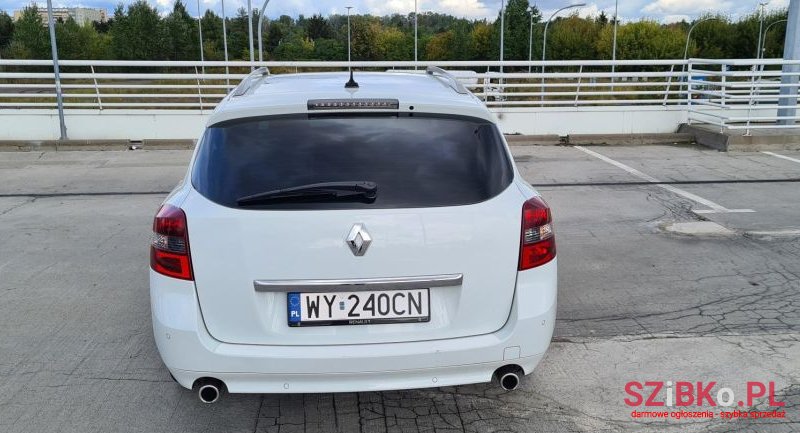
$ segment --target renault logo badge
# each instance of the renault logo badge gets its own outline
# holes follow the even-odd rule
[[[356,256],[363,256],[371,243],[372,239],[366,229],[365,225],[361,223],[356,223],[351,229],[345,240],[352,252]]]

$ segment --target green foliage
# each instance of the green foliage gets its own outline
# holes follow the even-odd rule
[[[59,55],[65,59],[176,60],[200,60],[198,20],[189,14],[184,0],[176,0],[169,14],[163,16],[145,0],[137,0],[128,6],[118,5],[108,22],[81,26],[70,19],[55,24]],[[347,15],[296,17],[284,16],[274,20],[264,20],[264,58],[281,60],[343,60],[347,58]],[[423,60],[494,60],[499,58],[500,20],[472,20],[425,11],[417,16],[419,56]],[[383,16],[351,15],[352,60],[409,60],[414,58],[414,13]],[[614,22],[602,13],[587,20],[576,15],[555,18],[548,28],[547,59],[611,59]],[[692,33],[687,56],[711,58],[751,58],[756,56],[760,17],[755,14],[732,22],[722,15],[702,17]],[[664,25],[651,21],[643,20],[618,25],[617,59],[682,59],[688,31],[697,21]],[[0,12],[0,52],[4,58],[50,58],[49,34],[34,4],[25,8],[19,21],[15,22],[5,13]],[[530,52],[533,59],[541,59],[544,24],[537,6],[530,7],[529,0],[508,0],[505,12],[505,60],[527,60]],[[249,59],[248,18],[245,10],[241,7],[234,16],[226,18],[229,59]],[[202,17],[204,59],[223,60],[222,18],[208,9]],[[777,22],[786,18],[786,10],[768,13],[764,18],[764,27],[776,22],[766,34],[764,45],[765,57],[782,57],[786,25]],[[253,10],[253,39],[257,34],[258,10]]]
[[[48,30],[38,13],[38,8],[34,3],[23,10],[22,16],[14,25],[14,32],[8,49],[8,53],[11,58],[26,59],[47,59],[51,57]]]
[[[5,12],[0,10],[0,51],[6,48],[11,42],[12,36],[14,32],[14,24],[12,18]]]
[[[333,31],[330,25],[326,19],[320,15],[314,15],[305,21],[305,27],[307,36],[313,40],[322,39],[329,39],[333,37]]]
[[[528,0],[509,0],[506,6],[505,11],[504,59],[509,60],[527,60],[529,52],[531,29],[531,15],[533,15],[533,22],[534,26],[541,21],[542,17],[538,9],[534,5],[532,13]],[[499,50],[499,29],[500,21],[499,16],[495,23],[496,28],[497,50]],[[536,30],[533,37],[534,42],[541,40],[538,29],[533,29]],[[538,54],[541,55],[540,49]]]
[[[199,58],[199,49],[197,21],[190,16],[185,5],[182,0],[176,0],[173,6],[172,12],[162,21],[163,27],[163,46],[164,53],[169,60],[194,60]]]
[[[110,40],[108,36],[97,33],[91,25],[80,26],[70,17],[66,22],[55,24],[57,45],[60,60],[61,59],[75,59],[79,60],[98,59],[105,59],[109,57],[110,53]]]
[[[548,30],[548,48],[547,59],[595,59],[598,55],[597,50],[595,45],[587,42],[592,41],[596,41],[604,26],[598,22],[591,20],[581,19],[577,15],[573,15],[565,19],[560,19],[553,23]]]
[[[644,20],[619,26],[617,38],[617,59],[621,60],[660,59],[677,59],[682,58],[686,36],[683,31],[675,27],[663,26],[653,21]],[[602,29],[596,44],[598,55],[602,58],[611,59],[613,39],[613,25],[608,25]]]
[[[156,60],[165,58],[166,49],[163,44],[166,40],[164,26],[156,9],[148,4],[146,0],[137,0],[128,6],[126,12],[122,3],[115,8],[114,19],[115,23],[109,33],[112,39],[111,48],[116,59],[125,60]]]

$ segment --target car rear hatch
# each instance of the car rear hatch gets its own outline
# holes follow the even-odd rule
[[[517,274],[522,195],[511,183],[514,173],[499,133],[492,123],[481,119],[447,116],[427,116],[416,113],[414,117],[399,115],[360,115],[259,117],[223,123],[209,127],[200,145],[191,176],[194,188],[181,206],[186,212],[195,282],[206,329],[217,339],[228,343],[293,345],[357,344],[441,339],[489,333],[503,326],[510,312]],[[375,290],[429,289],[428,321],[331,326],[290,326],[289,302],[293,292],[312,292],[329,283],[338,292]],[[273,194],[262,200],[264,193],[329,182],[376,185],[376,197],[354,196]],[[354,281],[362,287],[341,284]]]

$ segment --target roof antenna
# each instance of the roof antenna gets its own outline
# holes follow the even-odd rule
[[[349,80],[345,85],[344,87],[347,88],[359,88],[359,84],[355,81],[353,77],[353,72],[351,68],[350,72],[350,76]]]

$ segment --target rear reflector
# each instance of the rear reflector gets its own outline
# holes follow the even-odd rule
[[[395,110],[399,109],[399,101],[395,99],[364,98],[358,99],[316,99],[308,100],[307,105],[308,110],[316,111],[323,110],[365,109],[391,109]]]
[[[169,205],[164,205],[159,210],[154,220],[153,227],[153,234],[151,244],[151,268],[158,273],[171,277],[187,280],[193,280],[193,278],[185,213],[179,208]]]
[[[552,260],[556,254],[556,247],[552,225],[552,220],[550,210],[548,206],[541,197],[534,197],[525,202],[522,209],[522,217],[521,238],[518,271],[525,270],[540,266]]]

